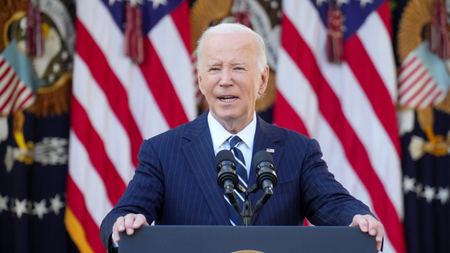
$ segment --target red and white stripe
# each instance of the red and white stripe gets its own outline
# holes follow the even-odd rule
[[[438,103],[444,99],[446,94],[442,92],[437,83],[419,58],[415,54],[413,50],[407,57],[402,64],[399,77],[399,84],[398,88],[399,96],[399,105],[411,108],[418,108],[422,109]]]
[[[74,57],[74,69],[71,119],[69,172],[68,183],[68,205],[78,223],[82,226],[84,233],[78,234],[71,232],[70,222],[66,224],[72,237],[81,235],[92,252],[104,252],[98,233],[102,219],[117,202],[131,179],[138,164],[137,155],[142,141],[195,118],[196,114],[194,89],[189,44],[188,2],[184,2],[170,15],[165,16],[144,38],[144,47],[145,61],[140,65],[136,65],[124,53],[124,35],[114,21],[107,7],[99,0],[78,0],[76,21],[77,33],[76,53]]]
[[[17,110],[28,107],[34,102],[35,98],[32,89],[27,86],[19,77],[16,72],[8,63],[4,57],[0,54],[0,116],[6,116],[14,114]]]
[[[400,149],[396,121],[394,104],[396,99],[396,75],[392,49],[388,2],[384,3],[378,10],[370,14],[357,33],[347,40],[344,45],[345,56],[343,64],[337,65],[328,62],[326,52],[326,30],[312,1],[298,1],[292,0],[283,2],[282,36],[276,76],[277,98],[274,113],[274,120],[277,125],[293,129],[318,140],[330,170],[336,177],[353,195],[367,204],[385,226],[386,236],[384,243],[384,252],[405,252],[402,220],[403,216],[403,204],[401,184]]]

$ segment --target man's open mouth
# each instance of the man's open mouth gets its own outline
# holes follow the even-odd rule
[[[218,98],[220,99],[220,100],[224,102],[231,102],[236,100],[238,98],[234,96],[222,96]]]

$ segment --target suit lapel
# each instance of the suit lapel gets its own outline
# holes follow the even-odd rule
[[[229,220],[227,210],[224,202],[223,191],[217,184],[217,172],[215,168],[215,156],[212,144],[212,140],[207,122],[207,113],[204,113],[191,123],[189,128],[184,135],[184,138],[190,141],[182,147],[183,152],[195,178],[202,191],[206,201],[208,204],[216,220],[218,225],[225,225],[229,224]]]
[[[258,118],[257,125],[254,142],[253,149],[253,157],[257,152],[263,150],[272,149],[275,151],[272,154],[274,161],[275,170],[277,173],[280,164],[284,149],[279,145],[280,137],[272,128],[272,126],[263,120],[259,116]],[[252,205],[253,210],[257,202],[263,195],[263,190],[259,190],[255,193],[251,194],[249,198]],[[249,185],[251,186],[256,183],[256,176],[255,165],[253,159],[252,160],[250,175],[250,180]],[[259,214],[259,212],[253,215],[253,223],[255,222]]]

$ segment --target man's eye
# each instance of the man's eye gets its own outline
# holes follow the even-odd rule
[[[220,69],[218,68],[210,68],[209,71],[218,71]]]

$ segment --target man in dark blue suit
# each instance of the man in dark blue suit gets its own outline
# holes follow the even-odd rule
[[[198,79],[200,89],[208,101],[210,109],[193,121],[173,129],[143,142],[138,156],[140,161],[134,177],[116,206],[105,218],[101,226],[101,236],[104,246],[111,249],[112,245],[119,241],[119,231],[131,234],[142,225],[147,225],[153,221],[158,225],[233,225],[228,208],[229,203],[224,196],[224,191],[217,183],[217,172],[215,166],[215,156],[221,149],[231,149],[229,137],[238,136],[240,141],[236,146],[241,154],[242,163],[248,178],[248,185],[254,185],[256,178],[252,158],[255,153],[261,150],[268,150],[272,153],[278,182],[273,195],[264,208],[253,216],[253,225],[300,225],[306,216],[314,225],[359,226],[362,231],[376,237],[378,251],[380,250],[384,231],[382,224],[375,219],[369,208],[349,194],[328,170],[317,142],[298,133],[266,123],[255,114],[255,102],[258,97],[264,94],[269,75],[262,38],[250,29],[239,24],[221,24],[207,30],[199,41],[198,50]],[[263,194],[261,190],[249,196],[251,203],[255,203]]]

